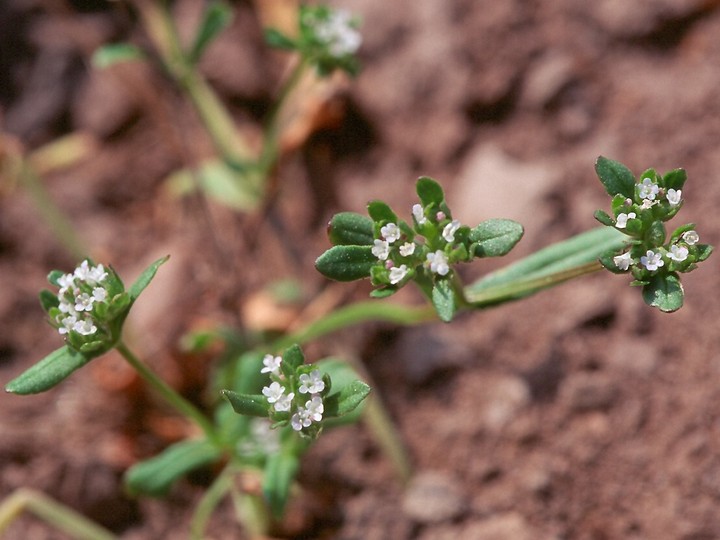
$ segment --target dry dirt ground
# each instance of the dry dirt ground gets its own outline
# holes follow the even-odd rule
[[[163,180],[172,171],[208,153],[210,147],[188,103],[155,67],[139,65],[99,72],[88,65],[89,54],[103,42],[126,39],[144,44],[143,31],[119,2],[7,0],[0,7],[0,110],[5,136],[31,150],[67,133],[90,133],[98,146],[83,163],[44,177],[53,198],[70,217],[98,260],[111,262],[121,275],[132,277],[157,256],[172,254],[132,317],[134,340],[153,366],[198,404],[211,359],[184,355],[176,345],[184,331],[212,324],[248,325],[257,311],[253,293],[276,279],[301,279],[308,302],[328,285],[313,269],[314,258],[325,249],[324,223],[337,210],[362,211],[366,200],[382,197],[399,209],[414,203],[413,183],[420,174],[441,180],[455,215],[468,224],[492,217],[514,218],[526,225],[526,235],[510,259],[594,226],[593,211],[610,205],[592,169],[598,154],[622,161],[635,171],[684,167],[689,175],[681,217],[695,222],[704,242],[719,243],[720,170],[720,10],[714,0],[505,0],[345,0],[364,19],[361,75],[337,98],[344,112],[341,123],[313,135],[300,150],[284,157],[277,173],[277,198],[268,216],[244,215],[196,198],[179,200],[168,195]],[[453,325],[429,324],[417,329],[370,324],[311,344],[308,355],[353,354],[364,363],[410,454],[416,477],[403,488],[385,456],[363,424],[327,434],[308,454],[299,477],[305,506],[293,508],[284,535],[295,538],[533,540],[707,540],[720,538],[720,385],[718,273],[715,256],[685,279],[686,307],[670,316],[649,309],[623,276],[594,275],[508,306],[464,316]],[[122,494],[122,470],[182,436],[185,429],[151,398],[117,358],[110,356],[94,362],[52,392],[32,397],[0,396],[0,498],[23,486],[41,490],[93,517],[126,540],[185,538],[192,508],[213,472],[180,483],[167,501],[133,500]],[[57,336],[45,323],[35,297],[51,268],[71,269],[76,262],[64,252],[25,193],[5,177],[0,198],[0,379],[3,384],[59,345]],[[283,73],[283,59],[265,49],[253,4],[237,1],[235,22],[203,59],[203,71],[251,137],[268,109]],[[5,538],[31,540],[65,538],[33,518],[23,517],[11,527]],[[243,538],[228,506],[223,506],[210,526],[211,538]],[[195,2],[184,0],[174,6],[184,28],[191,25]],[[478,262],[466,271],[469,279],[495,266]],[[337,290],[362,299],[369,289],[344,286]]]

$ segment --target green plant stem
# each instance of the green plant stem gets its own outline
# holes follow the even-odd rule
[[[154,373],[150,370],[148,366],[143,362],[126,346],[124,342],[120,341],[116,346],[117,351],[121,354],[146,382],[152,386],[166,401],[187,418],[195,422],[203,431],[209,441],[216,445],[220,444],[219,443],[218,437],[212,424],[204,414],[188,401],[181,396]]]
[[[0,534],[10,525],[10,523],[25,510],[29,511],[48,524],[78,540],[117,540],[117,537],[102,527],[94,523],[83,515],[68,507],[39,492],[22,487],[10,495],[0,505]]]
[[[380,399],[376,396],[371,395],[366,401],[365,407],[363,412],[364,418],[378,443],[392,462],[394,467],[403,483],[409,482],[412,472],[412,468],[410,460],[405,447],[399,434]]]
[[[65,249],[77,260],[83,259],[89,255],[73,225],[64,213],[57,206],[48,192],[42,180],[28,163],[23,163],[20,173],[20,179],[22,184],[39,210],[42,217]]]
[[[228,493],[232,488],[234,471],[231,465],[227,465],[208,488],[197,505],[190,524],[190,540],[201,540],[205,537],[204,532],[208,522],[213,512],[220,502]]]
[[[411,325],[429,321],[437,318],[434,309],[430,306],[411,307],[375,301],[365,301],[349,305],[332,312],[320,319],[293,333],[278,339],[273,345],[273,350],[281,350],[295,343],[300,344],[344,328],[365,322],[374,321],[392,322],[398,324]]]
[[[474,308],[482,308],[520,297],[564,282],[577,277],[595,272],[603,268],[599,262],[594,261],[571,268],[535,278],[521,279],[479,291],[465,291],[469,302]]]

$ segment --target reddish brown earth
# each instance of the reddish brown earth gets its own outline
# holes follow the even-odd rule
[[[170,197],[162,181],[169,173],[211,152],[190,105],[155,67],[139,65],[101,72],[88,66],[90,53],[101,43],[125,38],[144,44],[143,32],[127,11],[99,2],[9,1],[0,8],[0,108],[7,154],[9,137],[29,151],[73,131],[91,134],[98,146],[83,163],[44,176],[54,200],[70,217],[94,254],[131,279],[155,257],[172,254],[131,318],[133,340],[155,369],[199,404],[212,358],[183,355],[177,341],[189,329],[219,324],[246,325],[267,302],[252,296],[260,287],[285,278],[301,279],[308,303],[325,288],[339,302],[345,294],[362,298],[368,289],[329,285],[312,267],[325,246],[324,223],[337,210],[362,211],[366,200],[382,197],[401,210],[414,204],[413,181],[422,174],[442,181],[455,215],[467,224],[491,217],[509,217],[525,223],[527,234],[510,259],[594,226],[593,210],[610,205],[592,169],[599,154],[625,162],[632,170],[686,168],[689,175],[681,219],[695,222],[704,242],[720,242],[720,186],[715,175],[720,166],[720,11],[713,0],[481,1],[360,0],[342,3],[364,16],[363,72],[337,99],[345,106],[341,124],[317,133],[278,167],[278,197],[267,215],[241,215],[214,203]],[[410,454],[416,478],[405,489],[364,424],[329,433],[308,453],[299,478],[304,495],[292,506],[286,532],[294,538],[539,540],[707,540],[720,538],[720,384],[718,274],[715,257],[685,279],[686,307],[670,316],[648,308],[623,276],[594,275],[514,304],[419,328],[366,325],[315,342],[306,349],[311,359],[330,354],[362,359]],[[31,397],[0,395],[0,498],[23,486],[40,490],[94,518],[126,540],[185,538],[192,510],[212,472],[183,481],[165,502],[125,497],[120,475],[130,465],[188,432],[138,384],[117,357],[98,360],[49,393]],[[0,378],[3,384],[59,345],[59,338],[44,322],[36,297],[50,268],[71,269],[76,262],[64,252],[25,192],[5,175],[0,196]],[[283,73],[283,59],[264,49],[254,8],[238,1],[236,21],[203,60],[203,71],[252,138]],[[4,537],[31,540],[65,538],[34,518],[22,516]],[[211,523],[209,538],[243,538],[229,505],[222,506]],[[183,27],[192,27],[192,0],[176,5]],[[465,273],[469,280],[498,265],[477,263]]]

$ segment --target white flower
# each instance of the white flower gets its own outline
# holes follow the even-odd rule
[[[66,313],[75,314],[75,312],[74,305],[70,303],[66,300],[63,297],[60,301],[58,308],[62,313]]]
[[[410,256],[414,253],[416,244],[413,242],[406,242],[399,248],[399,252],[401,256],[406,257]]]
[[[291,419],[291,426],[295,431],[299,431],[303,429],[303,427],[308,427],[311,425],[312,421],[310,417],[310,413],[305,409],[301,407],[293,415]]]
[[[278,382],[274,380],[270,385],[263,388],[262,391],[263,395],[265,395],[269,403],[275,403],[281,398],[285,391],[285,387]]]
[[[613,261],[619,270],[625,271],[628,270],[630,265],[632,262],[631,256],[629,252],[627,252],[620,255],[613,257]]]
[[[681,198],[682,194],[682,190],[677,190],[670,188],[672,189],[668,189],[666,196],[668,201],[671,206],[675,206],[679,205],[682,199]]]
[[[374,242],[374,246],[371,250],[372,254],[380,260],[384,260],[388,259],[390,247],[388,242],[383,240],[379,240],[375,239]]]
[[[108,276],[102,264],[100,264],[94,267],[90,267],[88,261],[84,260],[74,271],[74,277],[89,284],[93,285],[102,281]]]
[[[663,261],[660,253],[656,253],[651,250],[647,250],[646,255],[641,256],[640,262],[650,271],[655,271],[660,267],[664,266],[664,261]]]
[[[645,199],[654,200],[659,192],[659,186],[652,182],[651,178],[644,178],[641,183],[637,185],[640,198]]]
[[[295,393],[291,392],[287,395],[282,395],[278,397],[274,404],[275,411],[280,412],[288,411],[291,409],[292,403]]]
[[[328,45],[328,49],[331,55],[335,57],[341,57],[346,55],[355,53],[360,47],[362,40],[360,33],[352,26],[353,20],[352,14],[345,10],[337,10],[332,12],[327,20],[317,21],[315,25],[315,33],[316,37]]]
[[[60,288],[58,296],[62,296],[66,291],[74,286],[74,280],[75,276],[71,273],[62,275],[58,278],[57,282]]]
[[[427,222],[427,218],[424,216],[424,212],[423,207],[419,204],[415,204],[412,208],[412,213],[419,226]]]
[[[305,409],[307,413],[311,420],[315,422],[319,422],[322,420],[322,416],[324,412],[324,407],[321,396],[314,396],[311,400],[307,401],[305,405]]]
[[[641,207],[641,208],[645,210],[650,208],[658,201],[654,201],[649,199],[643,199],[643,201]]]
[[[107,292],[104,288],[100,287],[97,287],[93,289],[93,300],[99,302],[104,302],[107,297]]]
[[[70,331],[74,329],[74,325],[76,324],[77,320],[76,315],[69,315],[61,319],[62,327],[58,328],[58,332],[62,335],[66,334]]]
[[[449,270],[448,260],[446,254],[442,250],[438,250],[433,253],[428,253],[426,259],[430,266],[431,271],[443,276],[447,274]]]
[[[617,216],[616,223],[616,227],[622,229],[626,228],[628,219],[636,219],[636,215],[633,211],[629,213],[621,213]]]
[[[689,245],[695,245],[698,241],[699,243],[699,237],[698,233],[694,230],[691,230],[686,232],[680,237]]]
[[[92,319],[88,319],[80,320],[76,321],[73,326],[73,330],[78,333],[82,335],[89,335],[93,334],[97,331],[97,327],[93,323]]]
[[[458,219],[453,221],[445,226],[442,233],[443,238],[449,243],[453,242],[456,231],[460,228],[461,224]]]
[[[82,293],[76,297],[74,307],[77,312],[87,311],[91,311],[93,303],[95,299],[91,296],[86,293]]]
[[[389,273],[390,283],[394,285],[398,283],[404,279],[408,272],[407,266],[403,264],[399,267],[395,268],[391,268]]]
[[[322,378],[321,372],[318,370],[314,370],[309,374],[301,374],[299,378],[300,383],[299,392],[303,394],[316,394],[321,392],[325,389],[325,384]]]
[[[677,262],[681,262],[687,259],[689,252],[688,248],[684,246],[672,245],[668,254],[668,258],[669,258]]]
[[[266,354],[263,359],[263,364],[265,366],[261,369],[260,373],[270,373],[278,377],[280,373],[280,367],[282,359],[280,356],[274,356],[270,354]]]
[[[389,223],[381,228],[381,234],[384,239],[390,244],[391,244],[400,238],[401,232],[399,227],[394,223]]]

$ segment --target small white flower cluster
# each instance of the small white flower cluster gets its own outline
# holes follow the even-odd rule
[[[641,207],[644,209],[648,209],[658,201],[658,197],[661,193],[660,187],[650,178],[644,178],[640,183],[636,184],[636,188],[638,195],[643,201]],[[671,188],[665,193],[665,197],[671,207],[678,206],[682,200],[682,190],[676,190]]]
[[[106,279],[108,274],[101,263],[96,266],[90,266],[88,261],[84,261],[71,273],[65,274],[56,280],[60,288],[58,295],[60,315],[57,315],[58,331],[62,336],[72,331],[84,336],[91,335],[97,332],[97,327],[92,315],[94,304],[106,301],[109,292],[101,285]]]
[[[349,12],[345,10],[333,10],[326,18],[320,19],[314,18],[310,21],[308,21],[313,28],[316,37],[328,47],[329,54],[337,59],[357,52],[362,42],[362,37],[360,33],[354,25],[353,15]]]
[[[289,423],[295,431],[299,431],[310,426],[313,422],[317,423],[322,421],[324,409],[321,393],[325,390],[325,383],[319,370],[314,370],[309,373],[304,373],[299,376],[299,382],[298,393],[306,395],[310,398],[304,404],[297,404],[301,396],[296,396],[295,392],[289,391],[286,395],[287,383],[281,371],[282,357],[268,354],[264,358],[261,373],[269,373],[274,380],[262,389],[262,393],[276,412],[293,412]]]
[[[663,256],[667,258],[669,261],[682,262],[688,258],[689,252],[688,246],[696,245],[699,241],[699,235],[695,230],[691,230],[682,234],[680,238],[681,243],[675,243],[669,246],[669,250],[646,250],[646,253],[640,257],[640,263],[647,271],[655,271],[664,266],[665,262]],[[633,260],[630,252],[626,252],[613,258],[613,262],[620,271],[627,271],[636,261]]]

